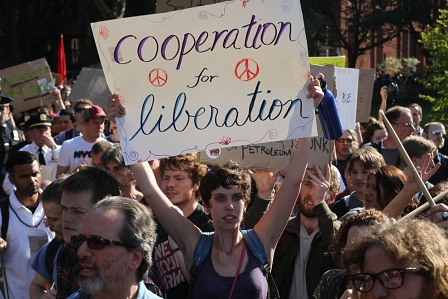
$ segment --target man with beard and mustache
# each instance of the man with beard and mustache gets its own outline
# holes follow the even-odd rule
[[[277,285],[281,298],[313,298],[312,294],[319,282],[324,272],[335,267],[332,257],[328,253],[328,247],[333,234],[339,229],[340,223],[335,215],[329,208],[326,202],[330,200],[339,190],[339,182],[333,169],[330,173],[330,167],[326,166],[326,176],[322,174],[316,164],[314,169],[308,169],[303,181],[297,201],[300,211],[299,215],[289,220],[277,246],[274,256],[272,274]]]
[[[79,274],[79,281],[80,290],[70,296],[69,299],[80,299],[111,298],[120,299],[124,298],[147,299],[155,299],[159,297],[147,290],[143,282],[147,277],[148,270],[151,264],[151,254],[156,238],[155,230],[156,226],[150,209],[134,200],[119,196],[107,197],[96,204],[86,220],[81,234],[72,237],[72,245],[78,249],[79,264],[75,267]]]
[[[25,151],[19,151],[9,156],[5,166],[10,180],[17,188],[6,198],[9,202],[1,208],[8,209],[9,220],[1,219],[2,227],[2,239],[0,239],[0,247],[3,252],[5,269],[7,280],[5,287],[6,298],[29,298],[29,286],[34,277],[36,272],[31,268],[31,263],[40,248],[52,239],[53,235],[43,222],[45,216],[42,204],[40,200],[40,191],[41,177],[39,164],[36,158],[32,153]],[[6,238],[4,235],[4,230],[7,222],[7,227]],[[4,217],[5,211],[2,210],[1,216]]]

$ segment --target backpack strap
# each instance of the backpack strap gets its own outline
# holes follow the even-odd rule
[[[268,283],[268,298],[272,299],[276,299],[280,298],[280,296],[276,285],[271,273],[271,269],[266,257],[263,244],[261,242],[253,229],[247,230],[241,230],[245,242],[247,246],[253,255],[259,260],[262,265],[264,272],[266,278]]]
[[[280,298],[279,293],[274,280],[271,274],[270,270],[270,266],[267,260],[263,245],[254,231],[251,229],[249,230],[241,230],[245,242],[247,246],[251,252],[260,262],[263,266],[263,271],[268,283],[268,298],[272,299],[276,299]],[[203,232],[194,252],[193,264],[190,270],[191,278],[190,285],[189,298],[191,298],[191,291],[197,271],[200,267],[204,260],[209,254],[211,250],[213,242],[213,236],[214,232]]]
[[[45,266],[48,274],[51,279],[53,277],[54,263],[56,257],[57,251],[58,253],[59,247],[64,243],[55,238],[49,243],[45,255]]]
[[[203,232],[197,245],[194,252],[193,260],[193,264],[190,270],[190,275],[191,275],[189,291],[188,298],[191,298],[191,292],[194,281],[196,277],[197,272],[206,257],[207,257],[211,250],[213,242],[213,236],[214,232]]]
[[[212,245],[213,241],[213,236],[214,232],[203,232],[197,245],[194,252],[193,263],[191,270],[190,268],[190,273],[193,277],[196,273],[197,270],[201,265],[204,260],[208,255],[211,250]]]
[[[241,230],[242,234],[247,246],[253,255],[260,261],[263,266],[267,264],[267,260],[263,245],[256,234],[253,229],[248,229],[250,230]]]
[[[10,203],[9,200],[9,196],[2,198],[0,201],[1,217],[2,215],[1,238],[3,238],[5,241],[6,239],[9,223],[9,207]]]

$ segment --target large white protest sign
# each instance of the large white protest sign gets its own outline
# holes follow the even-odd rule
[[[299,0],[274,1],[252,0],[248,1],[232,1],[166,13],[107,21],[91,24],[105,77],[111,92],[122,94],[126,102],[127,115],[117,121],[122,146],[127,164],[190,152],[203,151],[218,148],[290,139],[311,135],[315,119],[313,101],[306,98],[309,68],[306,38]]]
[[[335,98],[337,106],[343,129],[354,129],[355,127],[357,108],[358,87],[359,69],[343,68],[335,67],[336,83],[336,87],[338,92],[336,98]]]

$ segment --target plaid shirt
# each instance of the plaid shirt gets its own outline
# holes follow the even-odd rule
[[[71,295],[79,289],[79,286],[77,281],[78,275],[75,271],[75,267],[78,263],[79,259],[76,252],[76,249],[69,244],[66,243],[61,249],[56,262],[57,280],[56,284],[57,288],[57,292],[56,299],[64,299]]]

